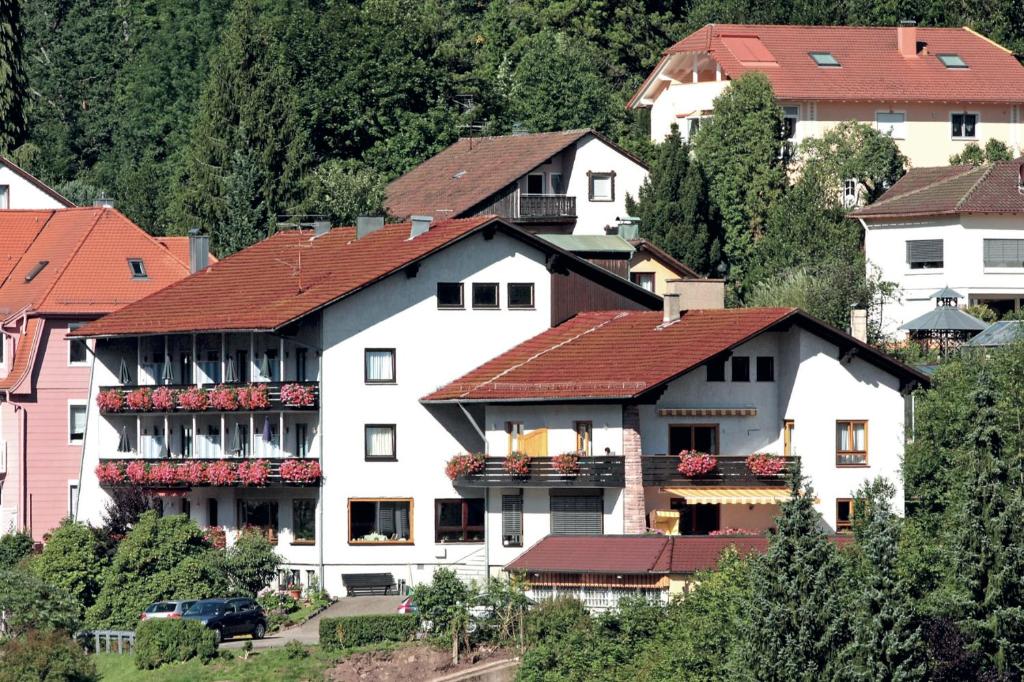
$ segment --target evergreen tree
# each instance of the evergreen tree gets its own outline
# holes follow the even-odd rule
[[[640,235],[666,250],[672,256],[702,274],[711,274],[721,259],[721,243],[712,225],[705,181],[700,165],[691,161],[689,147],[682,140],[677,126],[673,125],[669,136],[657,146],[650,172],[639,191],[637,202],[627,195],[626,204],[629,214],[640,218]]]
[[[826,535],[821,517],[814,508],[814,493],[801,474],[797,464],[790,478],[790,498],[782,504],[781,514],[776,519],[777,531],[771,538],[767,554],[752,561],[750,620],[745,640],[744,663],[753,678],[762,681],[814,681],[827,678],[833,673],[833,656],[848,643],[849,578],[835,546]]]
[[[0,0],[0,154],[20,145],[27,129],[24,104],[27,86],[23,60],[23,46],[24,36],[21,18],[21,0]]]

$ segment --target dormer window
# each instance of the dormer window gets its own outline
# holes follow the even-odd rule
[[[833,68],[841,66],[840,62],[829,52],[810,52],[809,55],[818,67],[831,67]]]
[[[967,69],[968,66],[961,56],[954,54],[940,54],[936,56],[944,66],[949,69]]]
[[[148,277],[143,260],[138,258],[129,258],[128,261],[132,277],[136,279],[147,279]]]

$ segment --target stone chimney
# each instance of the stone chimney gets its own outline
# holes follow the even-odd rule
[[[850,335],[863,343],[867,343],[867,309],[855,308],[850,311]]]
[[[912,20],[902,20],[897,27],[897,39],[899,52],[903,58],[917,58],[917,43],[916,22]]]
[[[667,323],[679,319],[681,313],[680,304],[680,296],[676,293],[666,293],[663,297],[663,323]]]
[[[207,268],[209,264],[209,237],[200,233],[200,229],[194,229],[189,232],[189,254],[190,272],[193,273],[199,272]]]
[[[678,294],[678,308],[681,313],[689,310],[712,309],[723,309],[725,301],[725,284],[723,279],[712,279],[697,278],[693,279],[673,279],[667,280],[667,293],[672,294]]]

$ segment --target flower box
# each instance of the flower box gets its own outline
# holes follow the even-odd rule
[[[152,392],[152,405],[154,410],[159,411],[169,411],[173,410],[176,404],[177,396],[175,391],[167,387],[159,387]]]
[[[288,459],[281,464],[280,469],[280,474],[282,481],[297,483],[314,483],[320,480],[321,474],[321,468],[318,461],[312,460]]]
[[[249,385],[249,386],[238,388],[236,392],[239,405],[242,409],[255,410],[268,409],[270,404],[266,385]]]
[[[124,408],[125,400],[123,393],[119,390],[115,389],[101,391],[97,396],[97,405],[101,412],[119,412]]]
[[[269,479],[269,469],[266,462],[259,460],[251,460],[247,462],[244,461],[238,464],[237,469],[238,478],[241,483],[246,486],[261,486],[266,485]]]
[[[168,462],[160,462],[149,467],[147,474],[147,480],[150,484],[163,485],[172,485],[178,483],[177,468]]]
[[[312,407],[315,402],[315,394],[313,386],[294,383],[281,385],[280,393],[280,397],[282,404],[292,407]]]
[[[224,386],[217,386],[209,391],[209,402],[211,409],[221,411],[233,411],[238,409],[239,404],[237,391],[233,388]]]
[[[108,485],[120,483],[124,480],[124,473],[118,464],[113,462],[104,464],[102,463],[97,466],[95,471],[100,484],[103,485]]]
[[[217,486],[223,486],[232,485],[235,481],[237,477],[237,471],[235,465],[222,461],[215,461],[206,466],[206,479],[210,485]]]
[[[557,455],[552,458],[552,463],[555,470],[564,475],[571,476],[578,475],[580,471],[579,454],[575,452],[568,452]]]
[[[691,478],[704,476],[714,471],[717,467],[717,458],[712,455],[705,453],[700,453],[693,451],[683,451],[679,453],[680,464],[677,467],[677,471],[684,476]]]
[[[505,459],[503,465],[506,472],[511,475],[517,477],[524,477],[529,475],[530,464],[530,460],[529,456],[523,453],[515,452],[511,452]]]
[[[152,390],[148,388],[138,388],[128,392],[125,396],[125,402],[128,410],[135,411],[149,411],[153,410],[154,406],[152,398]]]
[[[144,463],[140,461],[132,461],[127,464],[124,472],[126,477],[129,482],[138,485],[145,483],[147,480],[147,469]]]
[[[201,411],[206,410],[209,404],[209,399],[207,391],[198,387],[190,387],[180,391],[177,396],[177,403],[179,408],[188,411]]]
[[[453,481],[459,477],[479,473],[483,471],[485,466],[485,456],[482,454],[456,454],[446,463],[445,472],[449,479]]]
[[[775,477],[782,473],[786,466],[785,458],[781,456],[768,453],[756,453],[747,457],[746,462],[746,466],[754,475],[762,477]]]
[[[178,482],[193,486],[201,485],[207,482],[206,466],[203,462],[197,461],[191,461],[176,465],[176,475]]]

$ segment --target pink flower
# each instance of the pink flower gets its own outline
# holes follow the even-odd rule
[[[226,546],[226,534],[224,529],[219,526],[211,526],[204,530],[204,539],[215,549],[224,549]]]
[[[293,407],[312,407],[315,402],[314,386],[292,383],[282,385],[280,392],[280,396],[281,402],[285,405]]]
[[[564,475],[576,475],[580,472],[579,455],[575,452],[568,452],[557,455],[551,459],[555,470]]]
[[[457,454],[452,457],[446,465],[445,470],[446,475],[453,481],[459,477],[478,473],[484,470],[486,460],[484,455],[480,454]]]
[[[102,412],[118,412],[123,409],[125,400],[121,391],[116,389],[110,389],[105,391],[101,391],[97,396],[97,404]]]
[[[770,477],[778,476],[784,470],[786,465],[785,458],[780,456],[768,453],[756,453],[747,457],[746,464],[749,470],[757,476]]]
[[[178,464],[176,467],[176,477],[179,482],[193,486],[200,485],[206,482],[206,465],[202,462],[193,460],[185,463]]]
[[[269,476],[269,469],[265,461],[259,460],[252,460],[248,462],[241,462],[238,466],[238,476],[243,485],[248,486],[259,486],[264,485],[268,482]]]
[[[683,451],[679,453],[680,463],[677,468],[678,472],[687,477],[697,477],[709,474],[717,468],[717,458],[709,454],[692,451]]]
[[[125,474],[129,482],[138,485],[145,483],[147,479],[147,470],[144,463],[138,460],[129,462],[125,468]]]
[[[217,461],[209,464],[206,468],[206,479],[211,485],[218,486],[226,486],[231,485],[235,482],[237,474],[236,468],[232,463],[221,461]]]
[[[172,485],[177,482],[177,476],[176,467],[168,462],[161,462],[150,466],[147,475],[148,482],[153,484],[162,485]]]
[[[239,404],[237,391],[233,388],[222,386],[218,386],[209,391],[209,399],[210,405],[214,410],[225,411],[232,411],[238,409]]]
[[[522,477],[529,475],[530,461],[529,456],[523,453],[513,452],[506,456],[503,466],[506,472],[513,476]]]
[[[266,385],[251,385],[237,389],[237,396],[239,404],[243,409],[254,410],[267,409],[269,406],[269,401]]]
[[[158,411],[170,411],[174,409],[176,401],[176,392],[167,387],[159,387],[152,392],[152,400],[153,408]]]
[[[280,471],[281,480],[296,483],[313,483],[319,481],[321,474],[321,469],[318,461],[312,460],[288,459],[281,464]]]
[[[207,393],[204,389],[197,387],[190,387],[179,392],[177,396],[178,406],[184,410],[191,411],[202,411],[207,409],[209,403]]]
[[[101,485],[108,485],[122,482],[124,478],[124,474],[118,464],[114,462],[110,462],[105,464],[101,463],[96,468],[96,475]]]
[[[128,409],[134,411],[149,411],[153,409],[152,390],[144,387],[135,389],[127,393],[125,399]]]

